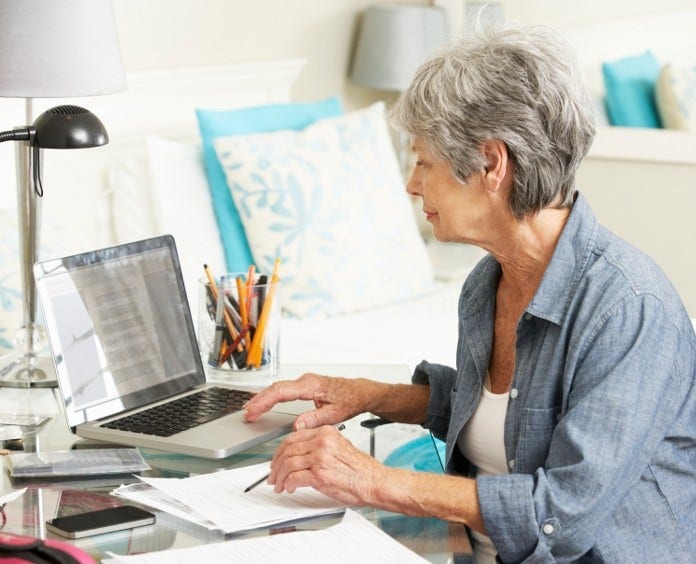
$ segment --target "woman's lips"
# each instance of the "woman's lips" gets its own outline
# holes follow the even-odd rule
[[[434,213],[436,212],[432,212],[424,211],[426,218],[426,220],[429,220],[438,214]]]

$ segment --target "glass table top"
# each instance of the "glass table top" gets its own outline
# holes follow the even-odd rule
[[[109,495],[119,485],[138,481],[134,476],[103,476],[84,479],[44,479],[18,480],[10,477],[8,468],[3,465],[0,495],[24,487],[28,488],[21,497],[6,504],[2,518],[2,532],[65,540],[46,531],[45,521],[57,517],[125,504],[125,500]],[[341,514],[314,518],[295,523],[230,534],[209,530],[160,511],[155,511],[157,520],[155,525],[69,541],[99,560],[110,554],[131,554],[170,549],[292,531],[323,528],[340,522]],[[464,526],[430,518],[416,518],[365,507],[357,510],[365,517],[405,546],[432,562],[442,563],[468,559],[471,549]],[[12,452],[48,451],[90,447],[106,444],[86,441],[71,434],[60,409],[57,389],[3,389],[0,393],[0,413],[47,415],[51,418],[38,429],[28,432],[19,440],[3,440],[3,448]],[[224,459],[212,460],[146,449],[139,449],[152,469],[145,473],[150,476],[180,478],[263,462],[269,459],[281,438]],[[390,425],[371,431],[360,426],[359,419],[347,422],[345,434],[355,445],[367,452],[372,448],[376,457],[381,460],[396,447],[423,434],[421,428],[404,425]]]

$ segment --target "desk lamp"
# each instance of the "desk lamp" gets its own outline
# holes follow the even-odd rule
[[[112,10],[111,0],[0,0],[0,96],[24,98],[26,125],[0,133],[0,141],[16,140],[17,204],[19,235],[23,322],[16,339],[18,350],[0,359],[0,387],[57,387],[52,359],[41,354],[46,345],[43,327],[36,323],[36,291],[32,268],[37,259],[42,189],[41,172],[42,148],[67,149],[94,147],[108,143],[106,131],[97,117],[80,106],[62,105],[46,110],[33,122],[32,98],[57,98],[106,94],[125,89],[126,85]]]
[[[389,91],[403,91],[410,83],[416,70],[435,49],[446,41],[449,33],[446,14],[443,8],[434,6],[399,4],[376,4],[367,7],[364,13],[357,41],[350,78],[356,84],[375,89]],[[409,148],[407,140],[402,136],[400,140],[399,157],[402,173],[407,174]]]

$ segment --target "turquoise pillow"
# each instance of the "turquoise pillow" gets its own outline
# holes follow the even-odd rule
[[[624,58],[616,61],[603,63],[602,68],[606,94],[605,101],[610,123],[617,126],[660,128],[661,123],[655,100],[655,87],[660,70],[660,65],[650,50],[640,55]]]
[[[231,135],[270,132],[280,130],[300,130],[322,118],[341,116],[343,111],[340,100],[335,97],[323,101],[308,103],[300,103],[269,105],[235,110],[219,110],[197,109],[196,112],[201,135],[204,161],[213,205],[224,250],[226,264],[228,272],[244,272],[254,262],[239,214],[234,204],[226,182],[225,174],[217,158],[213,143],[215,138]]]
[[[446,453],[446,446],[444,442],[429,435],[424,436],[410,441],[392,451],[385,459],[384,464],[391,467],[401,468],[420,472],[443,473],[441,463],[444,464]]]

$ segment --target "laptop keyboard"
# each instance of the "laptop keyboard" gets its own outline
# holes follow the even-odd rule
[[[218,387],[210,387],[195,393],[101,425],[103,427],[138,433],[167,437],[216,419],[241,409],[244,403],[255,394],[251,392]]]

